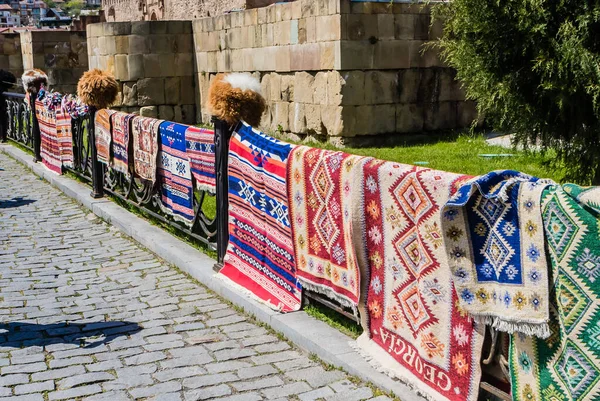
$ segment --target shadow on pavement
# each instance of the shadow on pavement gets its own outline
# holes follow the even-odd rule
[[[142,330],[142,327],[135,323],[124,321],[110,321],[106,322],[82,323],[35,324],[22,322],[15,322],[0,324],[0,347],[7,346],[27,347],[34,346],[45,346],[53,344],[72,344],[87,348],[93,348],[110,342],[117,338],[134,334]]]
[[[29,199],[25,199],[21,197],[17,197],[10,200],[0,200],[0,209],[16,208],[17,207],[28,205],[32,203],[36,202],[36,200]]]

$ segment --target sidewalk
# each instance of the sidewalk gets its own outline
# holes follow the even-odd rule
[[[288,399],[313,400],[389,400],[384,396],[375,397],[372,388],[338,370],[324,368],[320,363],[282,339],[264,325],[240,312],[214,293],[168,265],[162,260],[99,219],[5,154],[0,153],[0,311],[3,323],[0,327],[0,400],[45,400],[77,399],[117,401],[135,399],[178,400],[218,399],[224,401]],[[402,400],[416,399],[414,395],[403,392]],[[210,270],[212,261],[205,257],[206,268]]]

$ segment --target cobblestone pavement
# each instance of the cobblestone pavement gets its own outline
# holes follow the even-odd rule
[[[38,401],[71,400],[196,400],[217,399],[221,401],[288,400],[389,400],[384,396],[375,397],[371,388],[357,383],[341,371],[327,369],[230,306],[220,298],[101,221],[6,155],[0,155],[0,323],[0,400]]]

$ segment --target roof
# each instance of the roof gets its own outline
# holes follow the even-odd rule
[[[11,6],[10,8],[10,5],[6,4],[0,4],[0,11],[11,11],[13,10]]]

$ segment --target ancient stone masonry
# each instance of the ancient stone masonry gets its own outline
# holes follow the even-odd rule
[[[195,93],[192,26],[191,21],[146,21],[144,22],[124,22],[93,24],[88,26],[88,39],[90,68],[104,69],[114,74],[121,87],[120,95],[115,108],[131,112],[139,112],[143,115],[192,124],[195,120],[195,108],[196,100]]]
[[[424,44],[439,34],[441,28],[438,24],[430,28],[430,8],[412,4],[368,3],[352,3],[348,0],[298,0],[293,2],[193,21],[199,101],[203,103],[211,80],[217,72],[244,71],[260,76],[264,95],[270,105],[263,119],[263,129],[305,135],[323,135],[336,142],[350,142],[344,138],[370,135],[429,131],[468,126],[476,116],[474,104],[466,102],[459,84],[454,80],[455,72],[443,64],[434,50],[424,51]],[[207,112],[202,104],[200,117],[207,122]]]
[[[40,68],[48,74],[50,88],[62,93],[75,93],[78,80],[84,72],[88,70],[88,61],[86,33],[82,31],[25,31],[20,34],[23,69]]]
[[[9,71],[15,75],[19,79],[23,72],[23,58],[21,52],[21,41],[19,33],[4,33],[0,35],[0,69]]]

